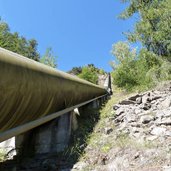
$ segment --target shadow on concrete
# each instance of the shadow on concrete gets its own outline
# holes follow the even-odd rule
[[[105,105],[105,101],[104,103],[99,106],[101,107],[94,108],[93,109],[91,105],[82,106],[84,107],[80,108],[80,116],[77,116],[78,124],[78,128],[77,130],[73,132],[70,143],[69,148],[66,148],[65,150],[61,155],[63,159],[64,165],[61,165],[60,171],[61,170],[68,168],[72,169],[74,165],[75,164],[77,163],[79,159],[84,153],[84,151],[87,146],[87,145],[89,138],[93,131],[95,126],[99,120],[100,118],[100,112],[101,108]]]

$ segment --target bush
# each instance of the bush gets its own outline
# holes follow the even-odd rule
[[[116,50],[115,48],[112,52],[118,52],[113,54],[118,55],[119,55],[119,57],[115,57],[119,60],[118,65],[113,66],[114,70],[112,73],[113,80],[115,85],[119,87],[124,88],[127,90],[138,89],[142,90],[143,89],[147,89],[155,85],[160,81],[166,80],[170,80],[171,78],[171,67],[170,62],[167,61],[158,56],[153,53],[146,50],[147,49],[142,49],[136,56],[136,57],[132,55],[136,53],[132,53],[130,48],[127,44],[123,46],[124,42],[122,43],[120,42],[119,44],[115,45]],[[122,51],[119,52],[120,49],[122,49]],[[120,46],[124,47],[126,48],[121,48],[122,47]]]
[[[91,82],[95,84],[97,84],[98,80],[97,72],[95,71],[93,67],[87,66],[86,66],[82,68],[82,70],[81,74],[78,75],[79,77],[86,80]]]
[[[114,85],[115,83],[118,87],[125,88],[128,90],[132,88],[131,87],[138,85],[138,80],[136,72],[136,61],[130,61],[129,63],[121,64],[118,66],[114,72],[112,72],[112,76],[114,81]]]

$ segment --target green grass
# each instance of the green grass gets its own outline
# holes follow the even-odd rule
[[[0,149],[0,162],[4,161],[5,159],[6,154],[5,154],[4,150]]]
[[[99,119],[99,108],[95,109],[91,109],[93,108],[87,106],[81,113],[79,117],[78,115],[78,128],[77,130],[73,132],[71,140],[71,142],[68,148],[65,149],[62,155],[69,163],[76,163],[84,154],[84,150],[87,145],[89,142],[91,133],[92,133],[94,128],[96,124]]]

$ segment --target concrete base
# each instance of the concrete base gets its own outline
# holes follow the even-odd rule
[[[77,115],[79,115],[80,114],[77,108],[73,111],[65,114],[54,120],[34,129],[16,137],[16,145],[17,153],[22,155],[23,156],[29,156],[48,153],[56,153],[64,151],[65,148],[67,148],[69,143],[72,130],[76,130],[78,126],[77,119]],[[103,99],[99,99],[92,102],[84,106],[79,108],[79,109],[82,115],[87,108],[95,109],[98,109],[105,100],[104,96]]]
[[[104,102],[105,104],[106,99],[107,101],[106,97],[102,97],[101,99],[95,100],[89,104],[88,103],[89,107],[90,107],[94,109],[96,109],[100,107]]]
[[[16,144],[17,152],[23,156],[40,154],[47,153],[55,153],[63,151],[68,145],[71,133],[71,128],[72,114],[71,112],[65,114],[58,118],[50,122],[30,131],[24,134],[20,135],[16,137]]]

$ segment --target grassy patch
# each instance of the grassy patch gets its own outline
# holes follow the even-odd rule
[[[5,154],[4,150],[0,149],[0,162],[4,161],[5,160],[6,152]]]
[[[103,145],[105,146],[102,146],[101,151],[103,153],[108,153],[113,146],[113,143],[112,142],[108,142]]]
[[[115,85],[113,88],[113,94],[106,104],[105,105],[100,112],[100,117],[101,119],[109,117],[114,115],[114,113],[113,108],[114,104],[118,103],[119,101],[124,99],[131,94],[127,92],[122,90],[123,89],[117,88]]]
[[[121,132],[120,136],[119,134],[116,140],[113,144],[115,146],[122,148],[126,148],[126,147],[131,148],[138,149],[136,150],[150,149],[155,147],[158,145],[155,143],[153,143],[149,141],[137,141],[134,139],[130,138],[128,134],[122,134]]]
[[[90,141],[90,136],[93,131],[96,124],[99,119],[99,108],[95,109],[91,109],[93,108],[86,106],[81,109],[80,116],[78,116],[78,128],[77,130],[73,132],[71,140],[71,142],[68,148],[66,148],[62,155],[68,163],[73,164],[77,162],[83,155],[84,154],[84,150],[87,145]]]

